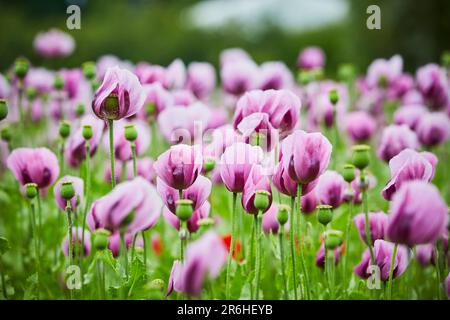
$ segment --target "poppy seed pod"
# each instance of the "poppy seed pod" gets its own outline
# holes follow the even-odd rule
[[[17,58],[14,64],[14,72],[16,76],[20,79],[23,79],[26,75],[29,69],[29,62],[24,58]]]
[[[32,101],[37,97],[38,91],[33,87],[27,87],[25,93],[27,100]]]
[[[112,93],[107,97],[105,98],[103,106],[103,114],[107,120],[115,120],[119,119],[119,100],[117,94]]]
[[[135,126],[133,124],[129,124],[124,126],[124,133],[126,140],[132,142],[136,140],[138,136],[138,133]]]
[[[11,129],[8,127],[3,127],[0,132],[0,136],[2,140],[3,141],[7,142],[11,141],[12,136]]]
[[[61,197],[66,200],[71,200],[75,195],[75,189],[72,182],[70,181],[66,181],[61,183]]]
[[[6,118],[8,114],[8,105],[5,99],[0,99],[0,121]]]
[[[331,89],[329,92],[329,99],[332,104],[335,105],[337,104],[339,100],[339,96],[337,90],[335,89]]]
[[[96,67],[94,62],[90,61],[86,62],[85,61],[82,65],[83,73],[86,78],[90,80],[94,78],[95,78],[96,72]]]
[[[92,138],[93,134],[93,130],[91,125],[83,125],[82,130],[82,135],[85,140],[90,140]]]
[[[270,201],[269,196],[270,198],[270,194],[268,191],[264,190],[257,190],[255,196],[254,201],[254,205],[256,209],[263,211],[269,207]]]
[[[370,147],[367,145],[357,145],[352,148],[353,152],[352,157],[352,162],[355,167],[361,170],[365,169],[369,164],[370,162],[370,153],[369,155]]]
[[[330,250],[333,250],[341,245],[343,241],[342,237],[342,233],[338,231],[334,230],[328,230],[330,231],[326,232],[325,241],[325,247]]]
[[[214,158],[212,157],[206,157],[203,166],[203,170],[206,172],[211,172],[215,167],[216,162]]]
[[[177,201],[176,214],[178,218],[182,221],[186,221],[192,216],[193,210],[193,201],[188,199],[182,199]]]
[[[107,229],[99,228],[101,229],[97,229],[94,234],[94,247],[98,250],[103,250],[107,248],[108,248],[109,240],[109,236],[111,235],[110,231],[106,230]]]
[[[289,213],[290,211],[290,207],[286,205],[279,205],[278,208],[277,219],[279,223],[281,226],[285,225],[288,220]]]
[[[67,138],[70,134],[71,130],[71,124],[67,121],[61,121],[59,128],[59,134],[63,139]]]
[[[342,175],[344,179],[347,183],[351,183],[355,178],[355,166],[351,164],[346,164],[343,166]]]
[[[25,193],[28,198],[31,199],[35,198],[38,192],[38,188],[37,184],[33,183],[27,183],[25,186]]]
[[[56,75],[58,76],[55,76],[53,86],[56,90],[62,90],[64,87],[64,80],[60,75]]]
[[[328,205],[318,205],[316,209],[317,209],[317,215],[319,223],[320,223],[325,226],[331,222],[333,217],[332,206]]]
[[[83,103],[78,103],[75,109],[75,111],[77,116],[82,116],[85,112],[85,107]]]

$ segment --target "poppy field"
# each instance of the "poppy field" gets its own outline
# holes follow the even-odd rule
[[[176,56],[168,66],[145,61],[134,63],[109,54],[74,68],[51,69],[32,64],[26,57],[18,56],[0,76],[0,299],[55,299],[97,300],[110,299],[240,299],[245,300],[446,299],[450,296],[449,251],[450,155],[450,53],[444,53],[441,61],[429,62],[411,73],[405,71],[401,55],[376,59],[361,74],[350,64],[342,64],[333,76],[324,72],[328,53],[316,46],[300,48],[297,61],[268,61],[258,64],[243,48],[229,48],[220,53],[218,68],[209,61],[186,62]],[[77,44],[69,34],[53,29],[36,34],[32,47],[44,59],[62,59],[72,53]]]

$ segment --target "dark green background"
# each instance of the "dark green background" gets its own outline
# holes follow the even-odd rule
[[[197,60],[207,60],[217,65],[219,52],[228,47],[242,47],[251,53],[257,62],[268,60],[284,60],[290,67],[294,67],[299,48],[313,44],[323,47],[327,55],[327,68],[332,74],[339,63],[351,62],[357,65],[360,71],[364,71],[370,61],[378,57],[389,57],[398,52],[405,58],[405,69],[412,71],[419,65],[432,61],[438,61],[442,51],[450,48],[450,0],[392,0],[388,1],[364,0],[349,0],[351,15],[343,22],[304,33],[288,34],[274,26],[268,26],[263,33],[249,38],[242,35],[238,26],[231,25],[218,31],[207,31],[196,29],[188,25],[181,12],[198,0],[80,0],[76,1],[50,0],[46,1],[32,0],[13,1],[0,0],[0,69],[5,70],[18,55],[24,55],[37,65],[44,62],[33,52],[32,41],[38,31],[56,27],[66,30],[66,9],[69,4],[81,4],[81,30],[69,31],[76,40],[77,46],[75,53],[67,59],[45,64],[50,67],[75,66],[86,60],[92,60],[106,53],[112,53],[135,62],[145,60],[160,64],[167,64],[178,56],[186,62]],[[366,25],[366,7],[374,3],[381,7],[382,30],[367,30]]]

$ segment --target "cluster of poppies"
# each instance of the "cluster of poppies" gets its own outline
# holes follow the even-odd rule
[[[448,229],[450,112],[450,65],[429,64],[419,68],[414,76],[404,71],[401,56],[375,60],[360,77],[349,63],[339,68],[337,81],[325,78],[325,54],[320,48],[312,47],[300,51],[294,74],[283,61],[256,63],[244,49],[224,49],[219,58],[219,80],[212,63],[175,60],[167,66],[141,62],[136,64],[108,55],[73,69],[50,70],[32,65],[26,58],[18,58],[0,79],[1,156],[2,182],[0,201],[5,201],[0,219],[2,288],[4,298],[28,298],[19,288],[31,274],[35,298],[114,298],[224,298],[341,299],[354,297],[366,279],[384,284],[387,291],[363,289],[365,298],[410,298],[404,287],[421,283],[426,289],[417,291],[415,298],[442,298],[450,293]],[[37,35],[33,47],[45,58],[65,57],[75,51],[75,41],[57,29]],[[79,286],[71,286],[67,270],[76,265],[81,273]],[[59,293],[50,294],[49,277],[59,283]],[[397,289],[393,281],[409,270],[410,274]]]

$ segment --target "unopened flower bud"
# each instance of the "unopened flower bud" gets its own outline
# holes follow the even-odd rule
[[[82,135],[85,140],[88,140],[92,138],[93,134],[93,130],[91,125],[83,125],[82,130]]]
[[[5,99],[0,99],[0,121],[5,119],[7,117],[8,113],[8,105]]]
[[[355,78],[356,72],[354,66],[351,64],[343,64],[339,66],[338,71],[338,78],[339,80],[347,82],[351,81]]]
[[[38,188],[37,184],[33,183],[28,183],[26,184],[25,185],[25,193],[27,197],[27,198],[32,199],[36,197],[38,192]]]
[[[328,205],[318,205],[316,209],[317,209],[317,215],[319,223],[320,223],[325,226],[329,224],[332,220],[333,217],[332,206]]]
[[[124,126],[124,133],[126,140],[132,142],[136,140],[138,136],[138,133],[134,124],[128,124]]]
[[[270,203],[270,199],[269,198],[270,194],[268,191],[264,190],[257,190],[255,196],[254,200],[254,204],[255,208],[262,211],[268,208]]]
[[[75,111],[77,116],[82,116],[85,112],[85,108],[84,104],[80,103],[76,105]]]
[[[353,149],[352,162],[355,167],[361,170],[365,169],[369,164],[370,162],[370,155],[369,150],[370,152],[370,147],[367,145],[357,145],[352,148]]]
[[[290,211],[290,207],[286,205],[280,205],[278,206],[277,219],[278,223],[282,226],[285,225],[288,220],[289,213]]]
[[[147,114],[153,114],[156,108],[155,104],[152,102],[146,104],[145,109]]]
[[[65,139],[66,138],[70,135],[71,129],[71,124],[67,121],[61,121],[59,128],[59,133],[61,137]]]
[[[182,221],[186,221],[192,216],[193,210],[193,206],[192,208],[193,203],[192,200],[186,199],[181,199],[176,202],[177,207],[176,208],[176,214],[178,218]]]
[[[5,127],[1,129],[0,134],[1,139],[5,142],[10,142],[12,138],[12,133],[10,128],[9,127]]]

